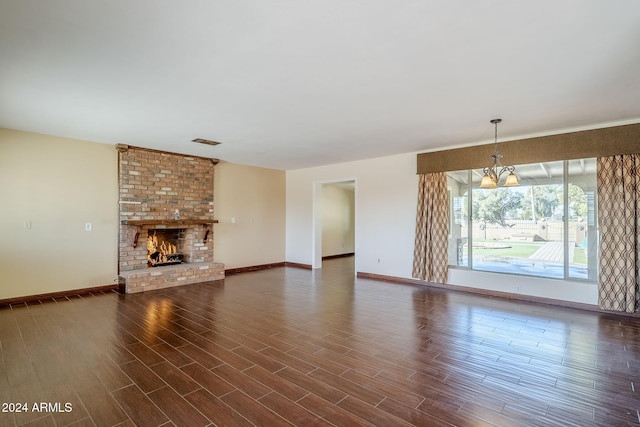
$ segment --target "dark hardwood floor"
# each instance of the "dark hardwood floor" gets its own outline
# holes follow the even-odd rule
[[[640,319],[440,290],[354,278],[352,257],[325,261],[323,270],[311,271],[286,267],[235,275],[222,281],[133,295],[102,293],[75,298],[18,305],[0,310],[0,426],[209,426],[289,425],[464,426],[615,426],[640,425]]]

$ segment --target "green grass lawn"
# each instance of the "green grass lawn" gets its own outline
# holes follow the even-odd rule
[[[584,249],[582,248],[577,247],[575,250],[573,259],[572,263],[575,264],[587,266],[588,265],[587,256],[587,255]]]
[[[512,246],[508,248],[484,248],[474,247],[473,250],[474,255],[485,255],[522,258],[527,258],[543,245],[545,243],[523,242],[518,242],[500,241],[476,239],[475,242],[484,243],[497,243]],[[577,247],[574,252],[574,256],[571,264],[587,265],[587,257],[584,249]]]
[[[509,248],[485,248],[473,247],[473,255],[511,256],[509,257],[527,258],[543,245],[542,243],[524,242],[500,242],[489,240],[475,240],[476,242],[499,243],[503,243],[512,247]]]

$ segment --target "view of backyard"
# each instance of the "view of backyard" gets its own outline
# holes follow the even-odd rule
[[[546,277],[563,277],[564,251],[563,242],[515,242],[506,240],[502,241],[479,239],[475,239],[473,246],[473,262],[474,268],[481,270],[528,274],[533,274]],[[569,266],[573,277],[587,279],[587,256],[585,248],[569,248]]]
[[[590,174],[592,159],[567,163],[567,174],[562,162],[551,162],[528,168],[518,166],[522,173],[520,186],[491,189],[472,188],[470,195],[468,184],[473,175],[452,174],[451,179],[452,196],[451,201],[451,241],[455,248],[450,255],[451,264],[481,270],[555,278],[572,278],[593,280],[596,265],[597,223],[595,216],[595,174]]]
[[[489,241],[478,239],[476,239],[475,243],[480,243],[480,245],[474,247],[474,255],[481,257],[488,257],[493,256],[498,258],[503,257],[528,258],[541,248],[546,243],[510,243],[507,245],[492,246],[488,245],[483,245],[483,243],[490,243],[494,245],[495,241]],[[573,259],[568,261],[571,263],[586,266],[587,264],[585,249],[581,248],[575,248]]]

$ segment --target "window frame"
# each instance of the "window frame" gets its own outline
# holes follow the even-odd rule
[[[593,285],[597,285],[598,267],[597,254],[588,260],[595,263],[595,266],[591,266],[589,262],[586,267],[587,273],[587,278],[575,277],[570,275],[571,260],[569,259],[570,251],[569,247],[570,215],[569,185],[571,182],[571,176],[569,170],[569,160],[562,160],[562,184],[563,204],[562,208],[563,212],[563,273],[562,277],[553,277],[542,275],[518,273],[495,270],[478,269],[474,267],[473,256],[473,243],[474,239],[473,226],[473,204],[474,200],[473,193],[478,187],[473,185],[473,169],[466,170],[467,190],[466,202],[467,212],[467,232],[466,265],[454,264],[449,263],[449,268],[464,270],[502,274],[524,277],[566,281],[567,280]],[[449,189],[450,198],[449,205],[451,209],[450,214],[450,223],[453,224],[455,220],[453,209],[454,204],[451,190]],[[597,198],[594,203],[596,228],[595,226],[596,239],[599,239],[599,231],[597,225]],[[592,277],[588,277],[592,272],[592,268],[595,272]],[[453,239],[450,229],[450,244]],[[515,165],[517,170],[518,165]]]

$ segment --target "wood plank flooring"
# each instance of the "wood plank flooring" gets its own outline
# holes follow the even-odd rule
[[[287,426],[292,425],[317,426],[640,426],[640,319],[434,289],[354,278],[353,257],[325,261],[323,270],[313,271],[284,267],[230,276],[223,281],[132,295],[105,293],[0,308],[0,407],[0,426]],[[28,410],[18,413],[15,404],[26,404]]]

